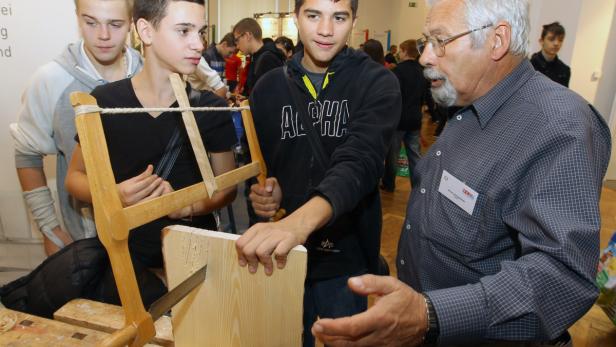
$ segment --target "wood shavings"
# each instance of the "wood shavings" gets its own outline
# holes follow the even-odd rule
[[[17,317],[16,315],[7,313],[0,316],[0,333],[4,333],[9,331],[16,325],[17,321]]]

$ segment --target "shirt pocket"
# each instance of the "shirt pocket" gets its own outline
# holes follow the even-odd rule
[[[436,208],[431,211],[426,234],[432,243],[454,258],[467,262],[481,258],[485,250],[493,241],[492,229],[499,213],[493,199],[483,192],[478,192],[478,197],[472,215],[441,194],[437,198],[437,203],[433,204]]]

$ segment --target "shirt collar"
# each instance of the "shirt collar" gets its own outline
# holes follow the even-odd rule
[[[81,60],[79,65],[82,66],[86,73],[94,77],[97,81],[104,83],[109,82],[105,80],[96,69],[90,59],[85,50],[85,45],[83,40],[81,40],[80,48],[81,52]],[[132,55],[128,52],[128,47],[126,47],[124,55],[126,60],[126,68],[125,75],[127,78],[131,77],[135,62]]]
[[[525,58],[513,71],[502,80],[486,94],[475,101],[469,108],[473,110],[479,121],[481,128],[484,129],[492,117],[512,95],[516,93],[535,73],[535,71],[530,62]]]

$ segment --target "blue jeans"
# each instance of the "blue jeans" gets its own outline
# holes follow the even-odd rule
[[[385,189],[393,192],[395,188],[396,168],[401,145],[402,141],[404,144],[406,153],[408,158],[409,177],[412,181],[413,172],[416,165],[420,158],[420,130],[414,131],[397,131],[394,135],[385,160],[385,170],[382,182]]]
[[[338,318],[353,315],[367,310],[367,297],[356,295],[348,288],[347,281],[350,276],[344,276],[331,279],[313,282],[305,284],[303,322],[304,326],[303,339],[303,347],[315,347],[315,339],[311,332],[311,328],[317,318]]]

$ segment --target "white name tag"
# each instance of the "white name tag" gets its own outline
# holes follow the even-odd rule
[[[442,194],[469,214],[472,215],[477,200],[479,196],[479,194],[471,188],[446,171],[444,169],[439,187],[439,192]]]

